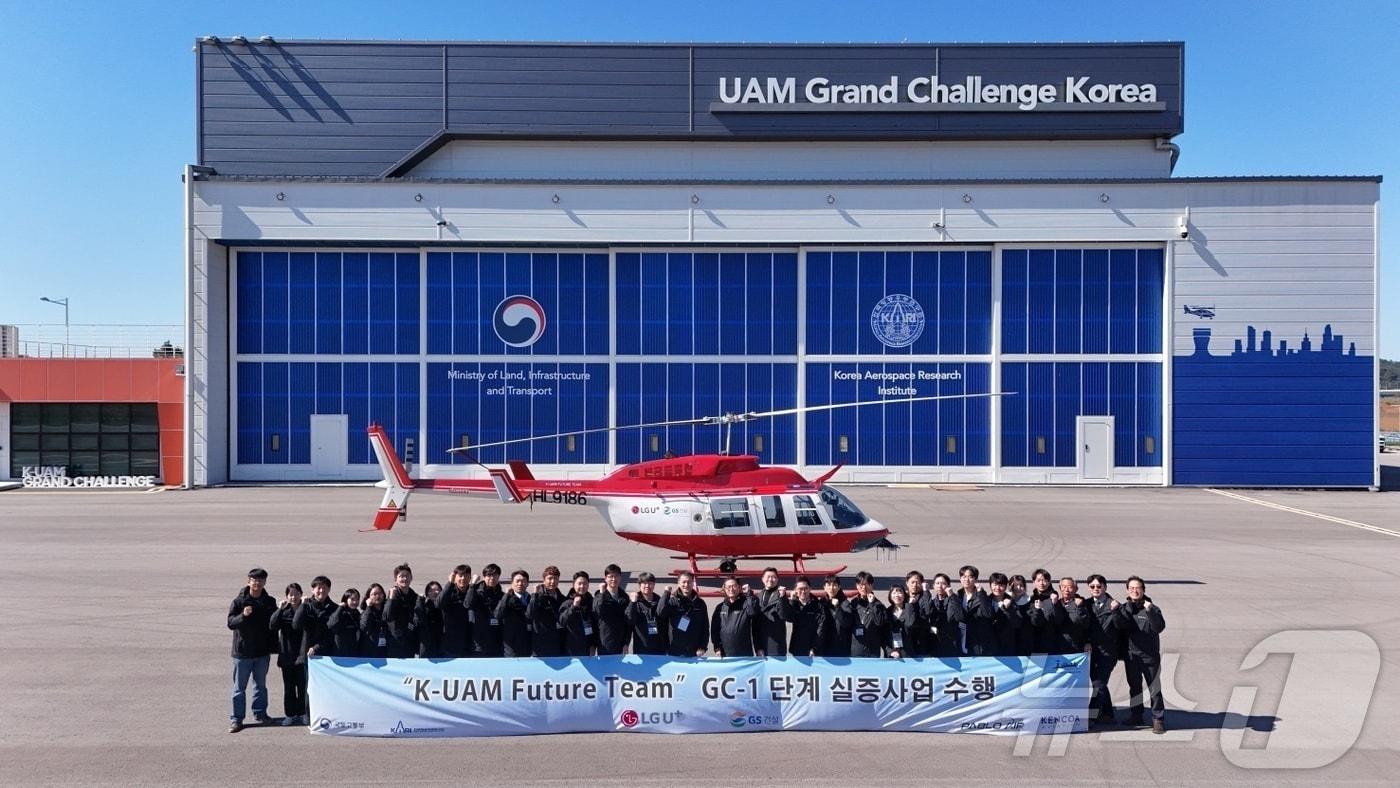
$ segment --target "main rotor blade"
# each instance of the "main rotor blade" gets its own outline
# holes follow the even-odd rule
[[[1017,392],[1001,392],[997,393],[982,393],[951,395],[940,395],[832,404],[827,405],[809,406],[764,412],[742,414],[745,420],[795,414],[803,412],[826,411],[843,408],[873,405],[884,405],[924,401],[981,398],[1013,395]]]
[[[639,424],[594,428],[552,434],[511,439],[448,449],[448,453],[475,452],[482,449],[528,442],[607,432],[658,427],[708,425],[721,426],[728,423],[814,411],[824,411],[857,406],[898,404],[908,402],[978,398],[1013,395],[1017,392],[1001,392],[917,397],[909,398],[878,400],[803,407],[764,412],[719,415]]]
[[[513,444],[605,432],[656,427],[683,426],[704,424],[713,422],[713,417],[696,418],[610,427],[593,428],[559,433],[548,435],[526,437],[472,445],[465,447],[458,447],[447,449],[448,453],[474,452],[481,449]]]

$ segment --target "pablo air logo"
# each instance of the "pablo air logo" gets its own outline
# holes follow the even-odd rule
[[[531,346],[542,337],[546,327],[546,316],[543,307],[534,299],[525,295],[512,295],[504,299],[496,308],[493,315],[493,327],[497,336],[508,346],[520,348]]]
[[[905,294],[891,294],[881,299],[871,312],[871,328],[877,339],[889,347],[901,348],[910,346],[920,337],[925,327],[926,319],[922,307],[912,296]]]

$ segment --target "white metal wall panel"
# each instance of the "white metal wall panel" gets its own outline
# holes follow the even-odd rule
[[[599,142],[575,141],[452,141],[407,173],[422,178],[693,180],[742,179],[803,180],[826,179],[1000,179],[1124,177],[1161,178],[1170,176],[1170,154],[1145,140],[1061,141],[1030,144],[1011,142],[784,142]]]

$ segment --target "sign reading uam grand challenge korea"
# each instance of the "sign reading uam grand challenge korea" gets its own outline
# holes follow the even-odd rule
[[[922,659],[917,660],[772,658],[690,659],[633,655],[575,659],[357,659],[326,657],[311,659],[308,692],[314,734],[386,737],[475,737],[581,732],[709,733],[786,730],[967,732],[1000,734],[1076,732],[1086,730],[1089,684],[1086,654],[1014,658]]]

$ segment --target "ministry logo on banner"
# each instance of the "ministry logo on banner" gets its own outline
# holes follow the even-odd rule
[[[901,348],[910,346],[920,337],[925,327],[926,321],[924,311],[918,301],[908,294],[891,294],[881,299],[871,312],[871,327],[877,339],[888,347]]]

